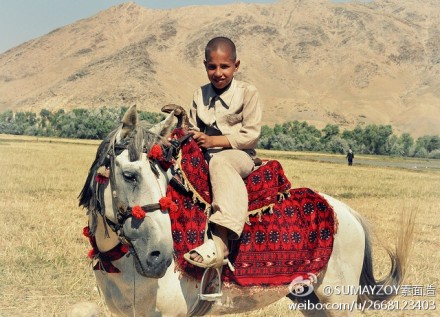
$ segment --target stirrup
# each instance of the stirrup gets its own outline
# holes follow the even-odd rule
[[[214,268],[213,267],[207,268],[206,268],[202,276],[199,295],[199,299],[202,300],[211,301],[215,301],[221,298],[223,294],[222,293],[222,282],[221,277],[223,266],[220,267],[215,267],[215,268],[217,275],[217,281],[218,289],[216,293],[203,294],[203,290],[208,287],[207,286],[205,287],[206,280],[206,276],[209,270]],[[230,263],[229,259],[225,259],[225,261],[227,261],[228,266],[231,271],[235,271],[235,269],[231,262]],[[214,282],[215,279],[211,279],[210,283]]]
[[[215,301],[221,298],[223,294],[222,293],[222,283],[221,279],[222,267],[218,268],[219,267],[215,268],[217,274],[217,278],[213,278],[210,282],[215,282],[216,279],[218,284],[218,285],[216,293],[212,293],[206,294],[203,293],[204,289],[209,287],[207,285],[205,286],[207,273],[209,272],[211,268],[206,268],[203,274],[201,281],[199,296],[200,301],[201,300],[210,301]]]

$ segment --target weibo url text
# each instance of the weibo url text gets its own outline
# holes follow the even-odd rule
[[[366,310],[385,310],[392,311],[417,310],[419,311],[436,310],[436,304],[434,300],[410,300],[396,301],[398,300],[390,301],[374,301],[368,300],[359,304],[356,300],[350,303],[313,303],[308,301],[300,303],[289,303],[289,310],[335,310],[348,311],[352,312],[356,310],[364,312]]]

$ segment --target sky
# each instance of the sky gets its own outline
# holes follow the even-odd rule
[[[6,52],[5,51],[29,40],[46,34],[55,29],[72,23],[78,20],[89,17],[97,13],[110,7],[128,1],[120,0],[0,0],[0,53]],[[236,0],[133,0],[139,5],[150,8],[159,9],[163,9],[194,5],[208,5],[225,4],[239,2]],[[275,0],[240,0],[240,2],[271,3],[275,2]]]
[[[128,1],[120,0],[0,0],[0,54],[31,39],[39,37],[46,34],[55,29],[72,23],[78,20],[89,17],[97,13],[110,7]],[[252,3],[273,3],[277,0],[168,0],[133,0],[139,5],[150,8],[157,9],[165,9],[193,5],[216,5],[241,2]],[[331,0],[334,2],[346,2],[351,0]]]

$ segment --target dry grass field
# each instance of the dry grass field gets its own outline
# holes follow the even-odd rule
[[[86,255],[89,247],[81,232],[87,221],[84,211],[78,207],[77,198],[95,154],[97,142],[19,137],[0,135],[0,260],[0,316],[64,316],[69,307],[77,302],[90,301],[99,303],[103,317],[108,315],[95,288],[93,273]],[[385,252],[381,245],[394,246],[399,222],[400,213],[407,213],[414,209],[417,213],[414,243],[405,285],[425,287],[432,284],[435,288],[435,297],[421,296],[398,297],[398,301],[409,300],[435,301],[439,306],[440,239],[437,235],[440,231],[440,170],[432,169],[416,170],[360,165],[349,167],[344,164],[319,162],[302,159],[300,154],[291,159],[292,153],[262,151],[262,157],[280,159],[294,187],[309,187],[336,197],[347,203],[370,220],[379,239],[376,239],[375,268],[379,276],[386,274],[389,268]],[[268,308],[239,316],[300,316],[300,312],[288,311],[289,299],[283,299]],[[411,311],[389,312],[378,310],[355,315],[376,316],[438,316],[440,311]]]

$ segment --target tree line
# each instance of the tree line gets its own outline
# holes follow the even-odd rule
[[[262,132],[259,144],[260,148],[277,150],[306,151],[339,153],[344,154],[351,148],[355,153],[397,156],[408,157],[435,158],[440,159],[440,137],[435,135],[427,135],[420,137],[415,140],[409,133],[404,133],[399,136],[393,134],[393,130],[391,125],[374,125],[358,126],[351,130],[345,130],[341,132],[339,125],[328,124],[321,130],[304,122],[292,121],[281,124],[277,124],[272,128],[266,125],[262,127]]]
[[[10,110],[4,112],[0,114],[0,133],[9,134],[68,138],[91,139],[102,139],[111,131],[117,127],[128,107],[122,107],[120,108],[110,108],[88,109],[78,108],[71,111],[66,111],[62,109],[52,112],[46,109],[42,109],[38,115],[33,112],[16,112],[15,114]],[[159,113],[154,113],[142,111],[138,111],[139,119],[143,120],[152,125],[163,120],[165,116]]]
[[[408,133],[404,133],[399,136],[395,135],[390,125],[374,125],[358,126],[351,130],[345,130],[341,132],[338,125],[328,124],[321,130],[304,122],[292,121],[281,124],[277,124],[272,128],[266,125],[263,126],[258,148],[274,150],[344,153],[350,148],[357,154],[371,154],[409,157],[432,158],[440,159],[440,137],[435,135],[426,135],[415,139]],[[10,110],[0,113],[0,133],[7,134],[39,136],[86,139],[102,139],[112,130],[117,127],[127,109],[126,107],[110,108],[88,109],[78,108],[68,112],[62,109],[52,112],[43,108],[38,115],[33,112],[14,112]],[[143,120],[152,125],[164,119],[164,115],[160,113],[154,113],[142,111],[138,111],[140,120]]]

